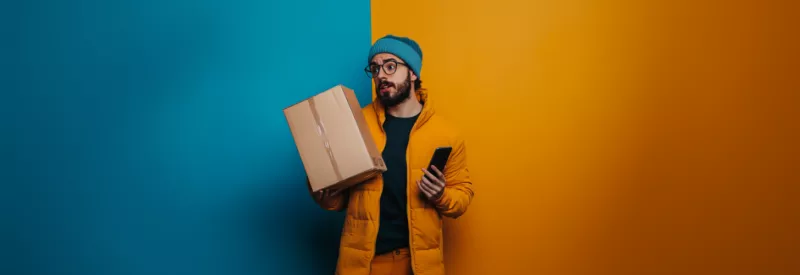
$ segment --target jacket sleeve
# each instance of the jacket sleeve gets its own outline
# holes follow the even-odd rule
[[[311,188],[309,179],[307,177],[307,184],[308,190],[313,200],[321,207],[326,210],[333,211],[341,211],[345,209],[347,205],[347,201],[349,190],[345,190],[335,195],[328,195],[328,191],[313,192]]]
[[[459,139],[454,145],[452,152],[444,172],[445,176],[446,186],[441,196],[434,203],[439,212],[444,216],[452,218],[457,218],[465,213],[472,200],[474,193],[471,179],[469,174],[469,170],[467,165],[466,148],[463,140]]]

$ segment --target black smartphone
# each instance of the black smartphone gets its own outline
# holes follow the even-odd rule
[[[429,165],[425,168],[433,174],[436,175],[435,171],[430,166],[434,166],[438,169],[443,173],[447,162],[452,151],[452,147],[438,147],[434,152]]]

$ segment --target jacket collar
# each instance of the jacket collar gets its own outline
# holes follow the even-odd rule
[[[427,90],[423,88],[415,92],[416,96],[419,101],[423,104],[422,109],[416,122],[412,130],[412,131],[417,129],[423,126],[435,113],[435,109],[428,96]],[[375,100],[373,106],[373,107],[378,118],[379,125],[381,126],[381,130],[383,130],[383,125],[386,119],[385,107],[381,104],[379,100]]]

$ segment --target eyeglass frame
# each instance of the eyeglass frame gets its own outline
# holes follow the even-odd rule
[[[379,75],[381,70],[388,75],[393,75],[396,71],[397,69],[393,70],[395,71],[391,73],[390,74],[384,66],[387,64],[394,63],[398,65],[402,65],[407,67],[409,66],[405,63],[400,62],[392,58],[392,59],[383,60],[386,62],[380,65],[374,62],[371,62],[364,70],[368,77],[372,79]],[[373,75],[371,74],[373,74],[369,68],[373,65],[379,65],[380,69],[377,74]]]

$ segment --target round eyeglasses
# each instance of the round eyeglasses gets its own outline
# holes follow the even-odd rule
[[[394,74],[397,69],[397,65],[407,65],[396,61],[389,61],[381,65],[375,64],[371,64],[364,69],[366,73],[369,78],[373,78],[379,75],[381,68],[382,68],[385,74],[390,75]]]

